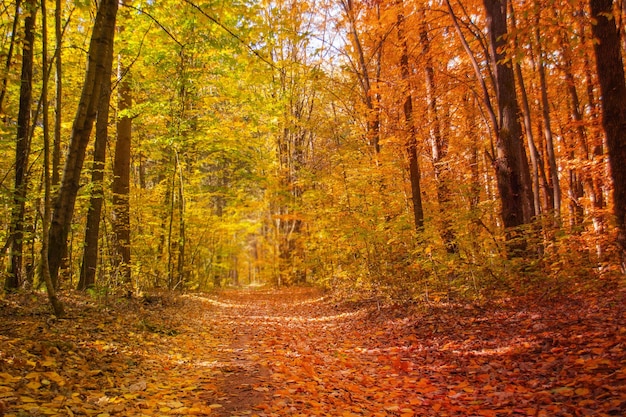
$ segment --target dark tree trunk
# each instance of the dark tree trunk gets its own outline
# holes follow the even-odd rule
[[[37,4],[35,0],[28,0],[24,6],[26,15],[24,22],[24,41],[23,45],[19,108],[18,112],[17,127],[16,151],[12,217],[10,234],[11,244],[11,261],[5,286],[8,289],[16,289],[23,281],[23,252],[25,207],[27,192],[27,180],[28,163],[31,145],[30,127],[31,121],[32,85],[34,58],[34,52],[35,24]]]
[[[124,66],[120,64],[118,75],[121,79],[119,84],[118,111],[122,114],[117,117],[117,136],[113,169],[113,182],[112,186],[113,198],[113,228],[115,236],[115,249],[116,253],[114,261],[123,283],[131,283],[130,218],[130,164],[131,150],[132,118],[126,113],[130,110],[132,103],[131,89],[127,73]]]
[[[409,164],[409,176],[411,187],[411,198],[413,207],[414,223],[417,231],[421,232],[424,226],[424,214],[421,195],[421,176],[418,157],[416,131],[414,122],[413,107],[413,99],[411,94],[410,81],[409,55],[407,41],[404,32],[405,28],[403,11],[401,10],[402,6],[401,0],[396,3],[400,9],[397,16],[398,37],[401,47],[400,65],[403,87],[404,102],[403,107],[405,123],[406,144],[406,148]]]
[[[61,52],[62,48],[62,27],[61,23],[62,7],[61,0],[55,0],[55,19],[56,51],[56,59],[55,63],[56,71],[56,86],[55,109],[55,118],[54,137],[52,153],[52,173],[51,179],[52,185],[58,185],[60,180],[59,172],[61,156],[61,137],[62,115],[62,96],[63,92],[62,85],[62,56]]]
[[[525,150],[523,145],[520,122],[518,116],[519,111],[515,87],[514,73],[512,63],[506,59],[505,53],[507,32],[507,0],[484,0],[488,25],[491,59],[494,69],[498,107],[498,127],[495,158],[494,163],[502,207],[502,219],[507,232],[507,239],[511,240],[519,237],[515,230],[519,226],[529,223],[534,215],[532,191],[529,168]],[[512,250],[520,249],[513,244]]]
[[[620,45],[620,36],[616,27],[612,0],[590,0],[591,16],[596,23],[592,27],[592,32],[596,41],[594,45],[598,78],[600,86],[602,101],[602,122],[606,135],[611,172],[613,180],[614,212],[618,234],[618,243],[621,249],[622,261],[622,269],[626,260],[626,113],[626,83]]]
[[[115,32],[115,23],[118,7],[118,0],[102,0],[98,9],[91,38],[88,56],[88,63],[81,95],[72,130],[66,161],[59,191],[54,206],[49,234],[49,245],[48,257],[51,277],[54,285],[58,287],[58,270],[67,252],[67,240],[72,220],[76,198],[80,186],[79,182],[86,150],[96,116],[102,82],[104,78],[107,53],[112,44]]]
[[[79,281],[77,286],[77,290],[85,290],[93,286],[95,282],[98,261],[100,226],[104,195],[103,194],[104,189],[103,184],[108,133],[109,111],[111,92],[111,79],[113,56],[113,50],[111,46],[107,52],[101,89],[96,122],[96,130],[91,178],[91,194],[87,217],[84,245],[84,249]]]

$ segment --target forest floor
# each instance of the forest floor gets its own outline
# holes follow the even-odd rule
[[[375,303],[336,303],[313,288],[278,289],[229,290],[207,295],[156,295],[144,300],[98,299],[73,293],[64,295],[68,316],[62,320],[50,317],[44,297],[31,294],[8,295],[0,300],[0,416],[236,416],[626,416],[626,294],[622,292],[550,301],[517,299],[481,307],[468,305],[382,306]]]

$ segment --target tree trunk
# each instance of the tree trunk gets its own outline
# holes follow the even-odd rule
[[[372,81],[369,72],[368,60],[366,59],[362,44],[358,33],[354,15],[353,5],[351,0],[341,0],[341,5],[350,23],[350,33],[352,42],[357,54],[358,63],[358,67],[355,65],[353,69],[357,76],[363,93],[363,99],[368,111],[367,120],[367,137],[369,145],[374,149],[375,156],[377,162],[380,151],[380,111],[378,107],[379,98],[378,94],[373,92]],[[381,66],[380,59],[382,55],[382,48],[378,48],[376,67],[377,76],[380,74]]]
[[[606,134],[610,165],[613,182],[614,213],[618,234],[617,241],[621,250],[622,270],[626,265],[626,121],[626,83],[620,45],[620,36],[616,27],[612,0],[590,0],[591,16],[595,23],[592,27],[592,32],[597,42],[593,42],[596,59],[596,65],[602,100],[602,124]]]
[[[46,286],[48,297],[54,313],[58,317],[64,316],[64,306],[58,298],[53,284],[51,279],[47,256],[48,244],[48,232],[50,220],[51,207],[50,200],[51,187],[50,168],[49,112],[48,93],[49,78],[48,53],[47,17],[46,0],[41,0],[42,18],[42,52],[43,58],[42,73],[43,77],[42,88],[43,116],[43,130],[44,160],[43,164],[44,176],[44,208],[42,229],[41,264],[41,273]]]
[[[514,66],[514,71],[519,87],[521,106],[521,112],[526,133],[526,140],[529,151],[532,171],[531,179],[533,195],[534,211],[537,216],[544,211],[552,211],[553,206],[551,197],[552,193],[551,189],[546,177],[543,159],[535,143],[532,124],[530,105],[520,62],[517,59]],[[512,29],[516,32],[516,18],[514,14],[513,6],[510,5]],[[518,37],[513,38],[514,48],[518,49]],[[542,206],[541,192],[542,188],[544,191],[544,203]]]
[[[583,121],[579,96],[576,86],[577,82],[572,71],[572,65],[570,47],[566,42],[564,35],[561,39],[563,47],[562,51],[563,61],[562,66],[569,100],[568,104],[570,116],[570,123],[575,127],[573,133],[575,137],[576,143],[569,146],[568,156],[569,164],[574,167],[568,168],[568,190],[570,218],[570,226],[574,231],[584,222],[584,208],[582,202],[584,195],[584,185],[585,177],[589,177],[587,183],[592,183],[592,177],[584,174],[585,170],[578,166],[573,166],[576,159],[576,148],[580,148],[580,157],[586,162],[589,158],[589,154],[587,134]],[[595,201],[593,187],[589,187],[590,195],[590,200]]]
[[[169,218],[168,223],[167,248],[167,269],[168,273],[167,284],[168,289],[173,289],[174,285],[174,261],[175,243],[173,235],[174,231],[175,203],[176,205],[175,190],[177,171],[178,167],[175,165],[172,172],[171,182],[169,182],[167,191],[166,192],[169,198],[168,205],[169,210],[168,214]],[[176,164],[178,160],[174,159],[174,164]]]
[[[34,54],[35,25],[37,5],[36,0],[28,0],[24,6],[26,15],[24,19],[24,33],[19,106],[17,122],[16,154],[15,165],[15,177],[13,197],[12,219],[10,231],[11,247],[11,260],[5,287],[9,289],[16,289],[23,281],[23,252],[25,207],[28,181],[27,174],[31,143],[30,127],[31,119],[32,89]]]
[[[11,37],[8,52],[7,52],[4,76],[2,80],[2,86],[0,92],[0,114],[3,113],[3,109],[4,99],[6,95],[7,88],[10,71],[11,66],[13,58],[13,52],[15,45],[16,41],[18,38],[17,34],[18,32],[19,19],[21,6],[21,0],[15,0],[15,10],[11,33],[14,35]]]
[[[543,49],[541,43],[542,41],[539,26],[540,23],[539,14],[540,7],[537,7],[537,14],[535,18],[535,38],[537,50],[537,60],[541,92],[541,96],[544,138],[546,142],[546,154],[547,162],[550,172],[550,188],[552,192],[553,211],[554,219],[557,225],[560,225],[561,207],[561,190],[554,146],[550,113],[550,103],[547,88],[547,82],[545,70]]]
[[[421,196],[421,176],[418,158],[416,131],[414,123],[413,108],[413,101],[411,93],[410,82],[409,54],[408,50],[407,41],[404,32],[404,15],[402,10],[400,9],[397,16],[398,37],[401,47],[400,65],[402,80],[404,100],[403,106],[406,137],[406,150],[409,162],[409,177],[412,191],[411,198],[413,207],[414,223],[417,232],[422,232],[424,225],[424,214]],[[401,0],[396,3],[399,8],[403,8]]]
[[[448,140],[442,133],[441,124],[435,88],[435,76],[430,37],[428,31],[428,25],[426,21],[424,10],[420,10],[421,23],[420,32],[420,40],[423,58],[425,60],[424,71],[427,105],[431,135],[431,146],[433,166],[436,181],[440,220],[439,232],[447,252],[453,254],[458,252],[455,233],[452,228],[448,207],[450,203],[449,175],[450,171],[447,159],[448,149]]]
[[[511,243],[509,256],[516,256],[515,252],[525,247],[516,228],[530,222],[534,215],[532,191],[529,168],[522,140],[521,127],[518,117],[519,112],[515,87],[514,73],[511,61],[507,60],[505,55],[507,31],[506,0],[484,0],[488,25],[491,61],[494,68],[498,106],[498,132],[496,140],[496,153],[494,163],[502,207],[502,217],[506,232],[507,240]]]
[[[107,59],[104,65],[105,74],[102,82],[96,122],[96,129],[91,180],[91,195],[88,209],[84,245],[84,249],[79,281],[77,286],[77,290],[85,290],[93,286],[95,282],[98,261],[100,228],[101,216],[104,197],[104,174],[108,133],[109,111],[111,92],[111,79],[113,56],[112,46],[107,52]]]
[[[185,207],[185,199],[184,184],[183,169],[180,163],[178,152],[175,153],[178,178],[178,194],[179,230],[178,245],[177,276],[177,281],[175,286],[182,290],[185,282],[185,273],[186,243]]]
[[[59,184],[60,179],[59,170],[60,172],[61,149],[62,105],[62,96],[63,92],[62,83],[62,27],[61,23],[62,17],[62,7],[61,0],[55,0],[55,24],[56,46],[56,59],[55,63],[56,69],[56,85],[55,108],[55,116],[54,139],[52,153],[52,170],[51,183],[55,186]]]
[[[113,182],[112,186],[113,196],[113,228],[115,236],[115,250],[116,254],[114,259],[115,265],[120,274],[123,283],[131,283],[130,221],[130,169],[131,147],[132,119],[128,113],[132,105],[132,98],[128,72],[121,62],[121,58],[118,72],[119,82],[117,130],[117,136],[113,169]],[[125,29],[119,27],[120,32]]]
[[[115,30],[115,23],[118,7],[118,0],[101,0],[96,16],[88,54],[88,63],[81,95],[73,125],[66,161],[59,191],[54,206],[49,236],[50,246],[48,252],[48,258],[51,277],[54,287],[58,286],[58,274],[60,265],[67,252],[67,241],[73,216],[76,197],[80,186],[79,182],[86,151],[96,114],[101,90],[101,85],[104,78],[107,53],[113,41]]]

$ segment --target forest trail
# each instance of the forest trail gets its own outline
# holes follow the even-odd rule
[[[363,304],[335,303],[310,287],[280,290],[227,290],[214,295],[156,296],[141,303],[136,300],[94,304],[89,297],[67,299],[69,319],[51,320],[37,301],[10,296],[0,301],[0,409],[5,417],[48,416],[304,416],[626,416],[626,335],[624,293],[592,300],[572,298],[555,303],[534,304],[509,301],[507,305],[477,308],[472,306],[380,307],[375,303]]]

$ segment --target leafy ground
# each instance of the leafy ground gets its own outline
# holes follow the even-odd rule
[[[73,294],[64,296],[68,311],[67,319],[51,319],[44,299],[37,295],[12,295],[0,300],[0,416],[13,416],[377,416],[626,416],[626,358],[625,293],[550,302],[518,299],[487,307],[457,306],[381,307],[375,303],[335,303],[314,289],[281,290],[233,290],[211,295],[157,295],[144,300],[117,300],[113,302]]]

